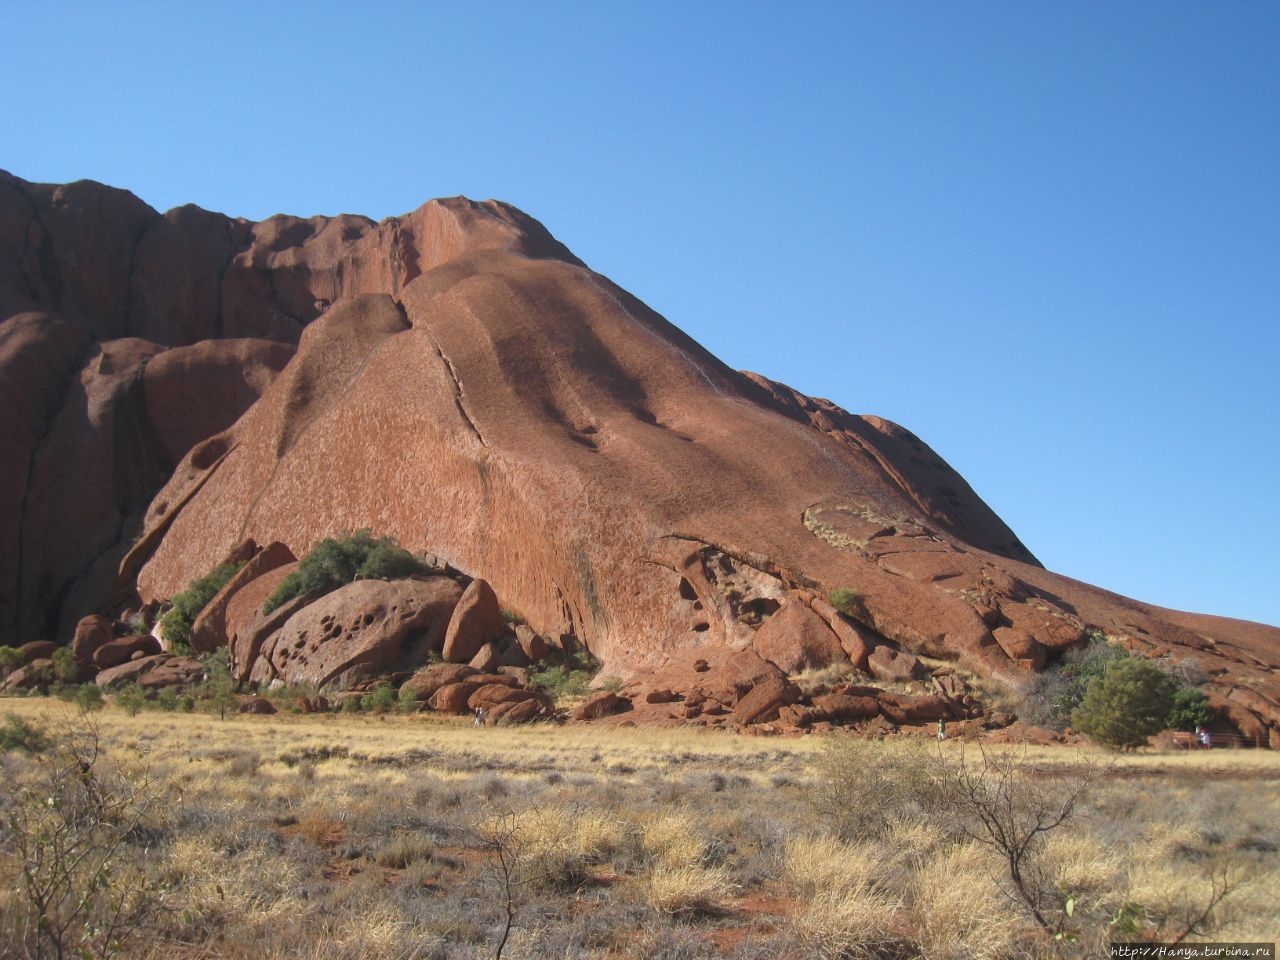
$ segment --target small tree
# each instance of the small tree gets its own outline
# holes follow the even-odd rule
[[[1201,726],[1207,725],[1213,718],[1207,699],[1201,691],[1188,687],[1180,687],[1175,693],[1167,726],[1171,729],[1190,732]]]
[[[1072,723],[1079,730],[1100,744],[1114,749],[1127,750],[1146,744],[1151,735],[1167,727],[1178,688],[1177,682],[1153,663],[1143,658],[1130,657],[1108,663],[1102,676],[1091,680],[1083,701],[1072,713]]]
[[[205,660],[206,676],[201,690],[209,697],[210,706],[219,713],[220,719],[225,719],[228,710],[235,713],[238,709],[239,702],[236,696],[236,684],[229,668],[229,654],[224,646]]]

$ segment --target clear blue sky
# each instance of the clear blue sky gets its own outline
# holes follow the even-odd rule
[[[186,202],[257,220],[274,213],[398,215],[435,196],[500,197],[540,219],[588,263],[634,292],[733,366],[755,370],[860,413],[877,413],[913,429],[948,459],[1051,569],[1152,603],[1280,624],[1280,2],[1254,2],[686,2],[38,3],[0,0],[0,166],[30,181],[94,179],[129,189],[160,210]]]

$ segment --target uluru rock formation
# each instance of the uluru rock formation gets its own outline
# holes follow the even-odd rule
[[[356,216],[234,220],[188,206],[161,216],[127,193],[95,184],[35,185],[4,175],[0,180],[0,380],[7,459],[0,473],[0,640],[70,639],[80,617],[168,599],[247,542],[283,544],[296,557],[332,533],[368,528],[484,582],[542,638],[571,638],[590,649],[643,713],[708,702],[745,718],[865,714],[867,694],[849,690],[824,705],[796,703],[794,677],[833,664],[911,672],[916,655],[953,661],[977,672],[1015,677],[1040,668],[1097,629],[1146,655],[1199,659],[1215,707],[1241,730],[1280,743],[1280,629],[1152,607],[1046,571],[957,473],[912,432],[874,416],[858,416],[755,374],[734,372],[633,296],[587,268],[537,222],[504,203],[441,199],[381,224]],[[261,589],[231,645],[262,646]],[[929,718],[942,708],[921,702],[893,708]]]

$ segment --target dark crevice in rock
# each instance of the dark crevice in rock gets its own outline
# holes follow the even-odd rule
[[[445,366],[454,384],[454,402],[458,413],[481,446],[487,447],[488,445],[466,407],[464,398],[465,394],[460,378],[454,365],[450,359],[443,351],[439,343],[426,329],[422,328],[430,340],[438,356]]]
[[[18,180],[13,186],[31,209],[31,218],[28,222],[24,236],[24,246],[21,267],[22,274],[32,290],[35,301],[50,313],[58,312],[61,306],[62,288],[61,274],[49,238],[49,232],[42,219],[34,198]],[[26,265],[31,258],[34,253],[34,259],[39,271],[39,283],[28,273]],[[42,241],[39,245],[33,245],[31,238],[31,224],[39,225]]]
[[[161,218],[157,216],[147,221],[132,241],[129,260],[125,290],[125,300],[122,311],[123,327],[122,336],[132,336],[132,331],[135,326],[135,319],[133,315],[133,300],[134,278],[138,257],[138,250],[143,240],[154,224]]]
[[[147,409],[144,391],[145,372],[151,358],[147,357],[140,361],[123,390],[114,419],[114,449],[117,453],[116,466],[111,478],[114,504],[118,517],[114,533],[106,538],[75,572],[65,579],[58,596],[50,602],[42,619],[47,623],[56,622],[63,634],[80,616],[100,610],[71,611],[67,622],[63,622],[65,598],[85,577],[93,575],[103,561],[113,556],[122,557],[130,552],[131,533],[142,523],[149,502],[171,474],[174,466]],[[107,609],[114,605],[118,588],[105,590],[95,605]]]
[[[87,345],[78,364],[71,367],[66,376],[58,383],[58,399],[50,408],[51,412],[42,425],[36,442],[33,446],[27,463],[22,487],[23,495],[19,510],[17,526],[17,541],[15,578],[11,595],[14,603],[13,629],[17,631],[26,620],[24,610],[27,550],[26,546],[27,528],[31,499],[31,479],[34,474],[37,461],[52,432],[53,426],[66,403],[69,394],[79,374],[85,368],[98,345],[94,340]]]
[[[227,275],[235,261],[236,257],[246,248],[245,244],[237,242],[234,229],[236,222],[228,218],[224,222],[229,248],[229,252],[224,260],[218,273],[217,287],[213,325],[213,339],[222,339],[226,336],[225,299],[225,287]]]

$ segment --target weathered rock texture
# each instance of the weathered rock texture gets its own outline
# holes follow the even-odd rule
[[[533,220],[503,203],[447,199],[377,224],[359,217],[274,218],[256,225],[187,207],[160,216],[128,194],[85,182],[57,188],[0,177],[0,319],[0,356],[39,357],[41,373],[19,391],[32,399],[8,429],[25,455],[9,461],[0,479],[16,496],[1,523],[5,628],[23,639],[53,625],[60,637],[135,581],[144,603],[168,598],[246,539],[281,542],[298,557],[323,536],[367,526],[486,582],[544,638],[576,637],[637,695],[638,707],[736,715],[743,724],[798,717],[790,675],[846,659],[862,668],[877,649],[949,660],[1016,679],[1100,629],[1145,654],[1195,658],[1213,675],[1208,692],[1280,738],[1280,631],[1259,625],[1162,610],[1047,572],[968,485],[912,432],[874,416],[858,416],[754,374],[733,372],[635,298],[585,267]],[[181,398],[192,373],[181,372],[178,348],[218,355],[220,365],[193,360],[225,416],[174,423],[164,417],[182,399],[148,400],[146,372],[158,366],[151,397]],[[67,525],[65,467],[90,477]],[[941,707],[880,699],[878,711],[932,717]],[[286,367],[275,345],[227,347],[225,337],[298,344]],[[169,477],[136,524],[135,506],[162,474]],[[113,585],[102,572],[136,536]],[[828,704],[829,715],[866,713],[865,702]],[[249,369],[250,391],[232,391],[225,380]],[[644,684],[684,701],[646,702]],[[834,587],[847,589],[838,613],[825,598]]]
[[[254,669],[262,674],[253,678],[263,683],[310,684],[318,688],[329,686],[344,690],[355,681],[423,662],[428,651],[441,649],[447,624],[462,591],[454,580],[445,578],[395,581],[367,580],[351,583],[299,609],[262,645]]]

